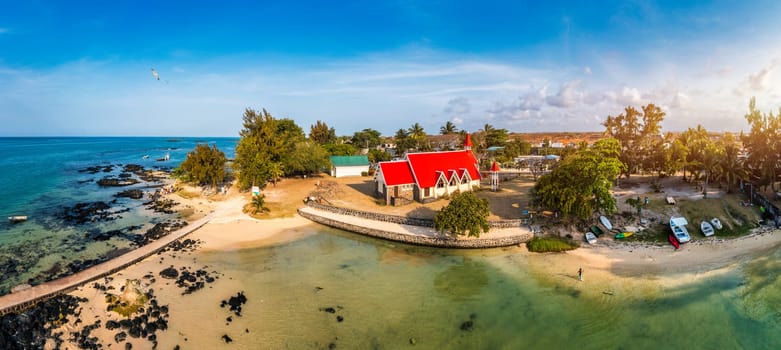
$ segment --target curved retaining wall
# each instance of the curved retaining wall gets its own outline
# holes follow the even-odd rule
[[[515,245],[527,242],[534,236],[531,233],[508,237],[496,238],[458,239],[450,237],[444,236],[436,238],[390,232],[374,228],[359,226],[328,218],[311,213],[299,210],[298,214],[310,220],[324,225],[369,236],[399,242],[417,245],[448,248],[491,248]]]
[[[392,215],[366,211],[326,205],[310,201],[305,204],[316,209],[343,215],[358,217],[377,221],[388,222],[398,224],[427,227],[434,227],[434,223],[432,219],[414,218],[403,216]],[[521,227],[522,223],[520,219],[514,220],[497,220],[489,221],[490,228],[506,228]]]

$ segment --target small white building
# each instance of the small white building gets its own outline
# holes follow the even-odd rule
[[[363,172],[369,172],[369,163],[367,155],[360,155],[358,156],[330,156],[331,164],[331,168],[330,175],[334,177],[357,176],[361,176]]]

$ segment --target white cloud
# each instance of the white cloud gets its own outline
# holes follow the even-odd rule
[[[463,115],[468,114],[471,110],[471,106],[468,99],[463,97],[460,97],[449,100],[444,110],[444,113],[451,116],[458,115]]]
[[[590,75],[592,74],[592,70],[589,66],[585,66],[583,71],[585,75]]]
[[[779,64],[779,60],[774,60],[770,65],[763,68],[754,74],[750,74],[744,83],[744,86],[751,90],[758,91],[762,91],[766,90],[769,86],[769,82],[772,74],[775,69]]]
[[[681,92],[677,92],[674,97],[672,101],[670,107],[675,108],[683,108],[687,107],[691,99],[687,94]]]
[[[567,82],[561,85],[559,92],[555,95],[547,96],[546,101],[551,106],[562,108],[570,108],[576,106],[581,100],[583,96],[577,89],[581,82],[576,80]]]

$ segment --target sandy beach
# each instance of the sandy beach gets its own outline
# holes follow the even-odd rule
[[[225,340],[220,338],[217,330],[203,329],[201,317],[206,317],[211,309],[218,310],[218,301],[226,299],[242,290],[243,282],[200,262],[205,255],[212,257],[235,251],[286,244],[322,232],[323,228],[299,216],[262,220],[253,218],[242,212],[242,208],[247,201],[247,194],[231,192],[220,200],[186,199],[171,194],[182,206],[211,217],[210,222],[187,237],[197,243],[187,249],[171,250],[154,255],[99,282],[109,292],[122,290],[128,280],[138,280],[140,291],[152,290],[158,303],[168,305],[171,330],[157,333],[158,348],[172,348],[177,345],[196,344],[198,348],[211,348],[225,344]],[[703,278],[728,271],[740,262],[757,256],[768,250],[776,249],[781,242],[781,235],[770,229],[759,229],[750,235],[732,240],[702,239],[683,245],[679,251],[667,246],[605,242],[564,253],[537,254],[528,252],[524,246],[505,249],[501,254],[509,254],[527,262],[531,273],[555,285],[572,286],[583,290],[585,295],[596,296],[602,294],[627,293],[684,285]],[[106,291],[87,284],[71,294],[89,299],[84,305],[80,318],[84,320],[100,320],[104,323],[121,319],[116,313],[107,312]],[[183,298],[182,289],[174,280],[161,277],[161,270],[171,267],[181,272],[201,270],[206,278],[215,278],[212,283],[202,283],[202,288]],[[116,332],[105,328],[97,328],[91,334],[111,344]],[[144,339],[127,339],[136,348],[151,348],[153,344]],[[577,281],[577,270],[583,268],[585,282]],[[228,314],[213,317],[207,322],[218,322]],[[77,330],[71,323],[62,327],[64,331]],[[212,305],[199,308],[193,309],[191,305]],[[234,317],[238,326],[242,322],[239,317]],[[241,339],[233,339],[237,345],[241,344]],[[385,223],[377,222],[379,228]]]

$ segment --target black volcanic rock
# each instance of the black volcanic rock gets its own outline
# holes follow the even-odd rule
[[[164,278],[171,279],[176,279],[179,275],[178,271],[174,268],[170,267],[160,271],[159,275]]]
[[[114,195],[114,197],[118,197],[136,199],[141,199],[144,197],[144,193],[142,190],[138,189],[129,189],[131,190],[126,190],[118,193]]]
[[[102,187],[120,187],[127,186],[139,183],[139,180],[134,179],[130,178],[125,179],[117,178],[105,177],[97,181],[97,184]]]

